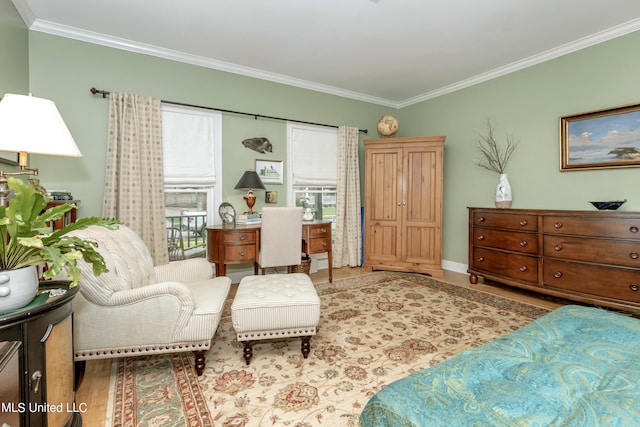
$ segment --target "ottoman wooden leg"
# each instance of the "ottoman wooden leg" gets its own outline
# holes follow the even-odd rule
[[[310,353],[310,344],[311,336],[304,336],[302,337],[301,338],[301,351],[303,355],[304,358],[306,359]]]
[[[244,344],[243,352],[243,357],[246,361],[246,365],[249,365],[253,355],[251,343],[250,341],[246,341],[242,343]]]
[[[195,360],[194,366],[198,376],[201,376],[204,370],[205,366],[205,356],[206,352],[204,351],[196,351],[194,352]]]

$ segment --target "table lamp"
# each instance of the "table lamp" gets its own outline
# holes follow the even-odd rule
[[[234,188],[244,190],[248,190],[247,194],[243,196],[245,200],[249,210],[245,213],[252,214],[255,212],[252,209],[256,201],[256,197],[253,193],[253,189],[257,189],[266,190],[266,189],[260,178],[256,172],[252,170],[248,170],[250,171],[245,171],[241,178],[238,182]]]
[[[18,154],[18,163],[19,171],[11,172],[0,171],[0,206],[7,206],[10,192],[7,183],[7,177],[11,175],[38,175],[38,168],[28,168],[28,153],[74,157],[83,157],[53,101],[28,95],[5,94],[0,103],[0,151],[14,152]]]

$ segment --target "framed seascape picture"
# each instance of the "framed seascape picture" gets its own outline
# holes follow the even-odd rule
[[[255,169],[263,183],[268,184],[283,184],[283,161],[261,160],[256,160]]]
[[[564,117],[560,118],[561,171],[609,168],[640,167],[640,104]]]

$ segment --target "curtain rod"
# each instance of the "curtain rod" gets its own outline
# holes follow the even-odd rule
[[[167,103],[180,106],[208,109],[227,113],[250,116],[257,120],[259,118],[292,122],[326,127],[339,128],[339,126],[311,122],[263,115],[259,114],[255,114],[224,109],[211,107],[206,107],[178,102],[161,100],[161,102]],[[90,92],[95,95],[100,94],[105,99],[110,93],[109,91],[101,90],[91,87]],[[367,134],[369,130],[365,129],[358,129],[358,131]]]

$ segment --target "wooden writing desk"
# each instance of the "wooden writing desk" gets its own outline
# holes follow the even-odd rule
[[[220,225],[207,226],[207,244],[209,261],[215,264],[217,277],[226,275],[226,264],[237,264],[254,263],[254,273],[257,274],[258,270],[257,264],[260,241],[260,224],[254,225],[241,225],[237,224],[228,226]],[[307,255],[328,252],[329,282],[332,282],[332,256],[331,233],[331,220],[317,220],[315,221],[304,221],[302,225],[302,245],[301,252]]]

